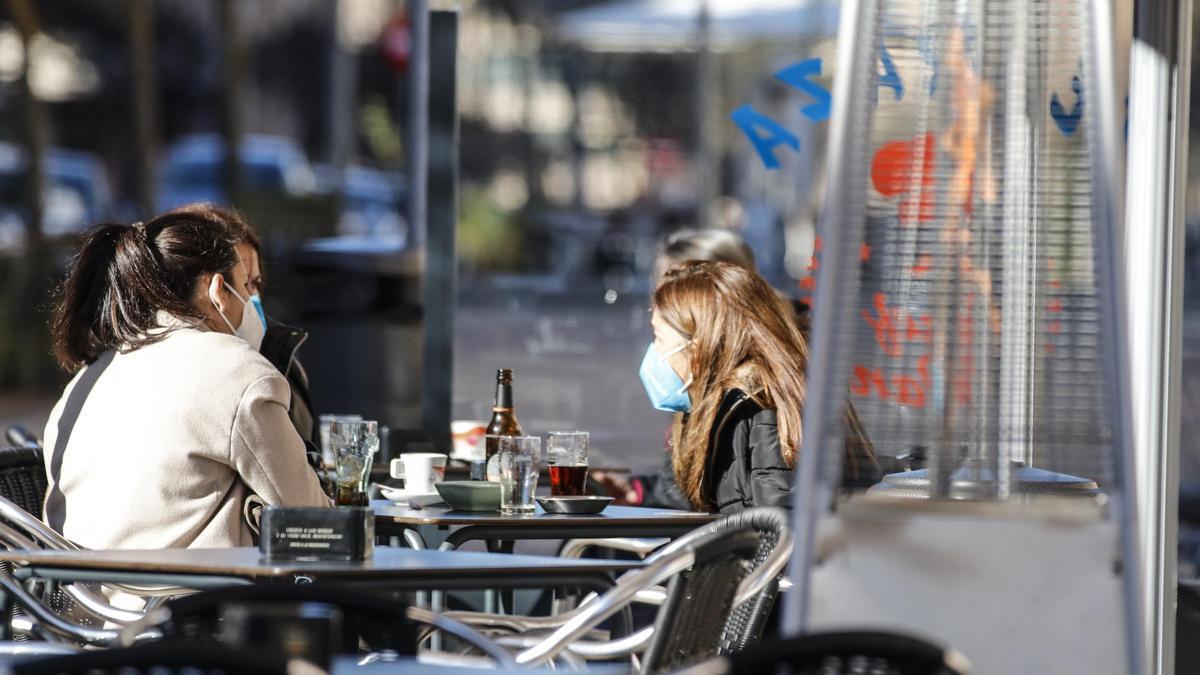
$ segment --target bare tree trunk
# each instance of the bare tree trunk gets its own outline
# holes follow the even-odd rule
[[[46,192],[45,156],[49,140],[49,122],[46,109],[32,89],[32,47],[41,31],[35,0],[5,0],[5,4],[20,36],[24,56],[18,87],[23,127],[19,134],[26,157],[26,181],[25,185],[27,249],[26,254],[11,259],[2,266],[5,302],[0,307],[0,374],[6,386],[21,389],[33,388],[44,382],[49,348],[45,327],[47,319],[40,306],[48,296],[52,254],[45,245],[43,198]]]
[[[43,196],[45,192],[44,159],[48,142],[48,130],[46,112],[34,93],[30,81],[31,64],[32,60],[31,49],[35,37],[40,31],[36,10],[31,0],[7,0],[7,5],[21,38],[24,55],[19,85],[24,126],[23,140],[27,157],[26,205],[28,213],[26,224],[30,246],[39,246],[43,237]]]
[[[237,204],[242,186],[239,143],[241,134],[240,113],[242,76],[244,71],[244,53],[240,38],[237,13],[238,9],[238,0],[220,0],[218,4],[219,22],[222,44],[222,96],[221,129],[225,144],[225,175],[227,200],[230,205]]]
[[[540,174],[533,126],[533,105],[539,60],[542,55],[542,46],[531,54],[522,52],[520,62],[520,71],[522,94],[524,99],[521,141],[522,145],[524,176],[527,188],[527,200],[530,205],[537,207],[542,206]],[[516,20],[516,25],[519,30],[528,26],[536,26],[542,35],[549,35],[545,25],[538,25],[539,19],[520,12]]]
[[[153,26],[153,8],[150,0],[127,0],[126,4],[131,62],[133,73],[133,117],[136,142],[137,194],[141,217],[145,218],[153,215],[156,209],[156,178],[155,171],[158,130],[157,117],[158,89],[154,65],[156,51]]]

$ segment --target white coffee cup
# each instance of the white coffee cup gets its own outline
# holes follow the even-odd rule
[[[439,453],[404,453],[390,462],[390,475],[394,478],[405,480],[405,492],[425,492],[433,490],[433,484],[444,479],[447,456]]]

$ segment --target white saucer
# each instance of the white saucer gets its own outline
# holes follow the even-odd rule
[[[427,506],[443,502],[442,498],[436,490],[422,491],[409,491],[405,489],[379,485],[380,491],[384,498],[390,501],[404,505],[414,503],[423,506]]]

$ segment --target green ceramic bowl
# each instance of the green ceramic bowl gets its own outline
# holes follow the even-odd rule
[[[434,484],[442,498],[452,509],[468,511],[498,511],[500,507],[500,486],[498,482],[484,481],[445,481]]]

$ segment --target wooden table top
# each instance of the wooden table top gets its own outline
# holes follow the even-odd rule
[[[507,527],[518,527],[561,526],[568,523],[576,523],[582,526],[607,526],[688,525],[700,526],[716,519],[714,514],[666,509],[623,506],[609,506],[600,514],[584,515],[548,514],[539,506],[535,506],[535,513],[531,515],[506,515],[496,512],[457,511],[444,506],[431,506],[417,509],[385,500],[374,500],[370,504],[375,513],[376,521],[384,521],[406,525],[503,525]]]
[[[531,574],[619,573],[638,566],[637,562],[582,559],[456,551],[417,550],[393,547],[377,547],[372,558],[365,561],[299,562],[295,561],[265,561],[256,547],[223,549],[89,550],[83,551],[44,551],[0,550],[0,560],[38,568],[238,577],[250,579],[284,578],[300,574],[360,579],[414,576],[430,573],[497,576]]]

